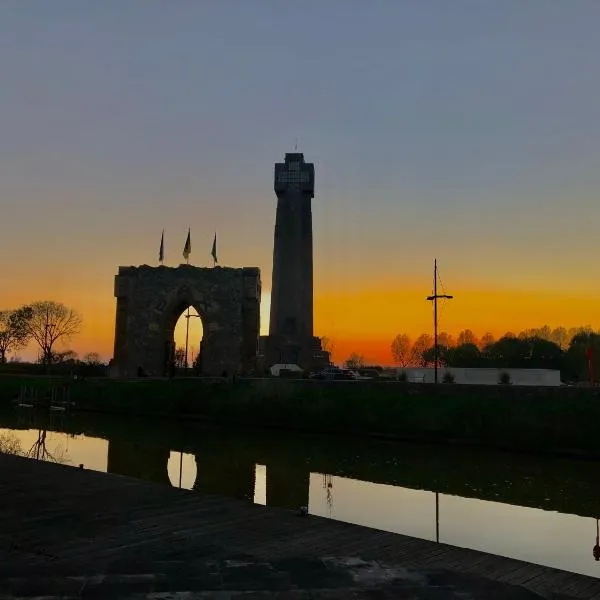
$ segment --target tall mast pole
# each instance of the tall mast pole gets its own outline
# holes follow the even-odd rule
[[[433,301],[434,311],[434,383],[438,384],[438,364],[439,360],[438,337],[438,319],[437,302],[439,298],[446,299],[452,299],[453,295],[441,294],[437,294],[437,282],[438,278],[437,273],[437,259],[434,259],[434,272],[433,295],[427,297],[427,301]]]
[[[434,259],[434,327],[434,383],[437,384],[438,382],[438,329],[437,306],[438,297],[437,290],[437,259]]]

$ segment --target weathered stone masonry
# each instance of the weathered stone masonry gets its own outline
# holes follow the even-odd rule
[[[209,268],[181,265],[176,268],[160,266],[120,267],[115,279],[116,315],[114,358],[114,375],[121,377],[136,377],[141,369],[147,376],[162,376],[167,374],[174,354],[173,334],[176,322],[186,307],[193,306],[201,317],[203,326],[202,355],[202,373],[209,375],[244,373],[255,367],[259,337],[261,284],[259,267],[234,268]]]

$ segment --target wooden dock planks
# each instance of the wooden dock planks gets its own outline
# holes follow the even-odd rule
[[[312,516],[298,517],[295,512],[187,491],[117,476],[0,454],[0,579],[30,572],[68,574],[77,577],[119,569],[124,572],[146,560],[156,564],[168,564],[203,556],[245,556],[257,561],[277,561],[303,558],[350,557],[413,569],[446,572],[519,586],[547,597],[563,594],[567,598],[600,598],[600,580],[497,556]]]

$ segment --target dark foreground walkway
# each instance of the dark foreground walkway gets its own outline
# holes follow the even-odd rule
[[[284,510],[262,507],[224,498],[203,495],[123,477],[0,455],[0,599],[43,597],[47,600],[60,598],[186,600],[217,598],[222,600],[317,599],[504,600],[600,598],[600,580],[486,554],[314,517],[301,517]]]

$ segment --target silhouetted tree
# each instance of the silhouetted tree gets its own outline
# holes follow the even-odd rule
[[[56,352],[52,354],[52,363],[59,364],[61,363],[74,362],[78,359],[78,353],[70,349],[62,352]]]
[[[544,325],[544,326],[534,329],[534,334],[530,337],[536,337],[540,339],[548,341],[552,341],[551,339],[552,329],[548,325]]]
[[[588,331],[581,331],[574,335],[565,354],[563,379],[586,381],[589,379],[588,366],[588,360],[585,352],[591,347],[593,354],[593,364],[595,379],[600,375],[600,334]]]
[[[487,347],[488,347],[495,342],[495,338],[492,333],[488,332],[487,332],[480,338],[479,343],[479,347],[481,351],[485,351]]]
[[[53,355],[53,348],[56,342],[69,339],[79,333],[82,322],[82,318],[79,313],[61,303],[52,301],[41,301],[30,304],[31,316],[27,321],[27,332],[38,344],[42,352],[42,362],[47,365],[51,364]]]
[[[433,346],[425,351],[422,356],[422,366],[435,366],[435,349]],[[447,365],[447,356],[449,349],[445,346],[438,343],[438,366],[443,366]]]
[[[443,347],[450,348],[456,346],[456,341],[452,335],[446,332],[440,332],[438,335],[438,345]]]
[[[490,365],[499,368],[522,368],[527,366],[527,361],[531,355],[531,345],[528,340],[504,336],[490,346],[487,352]]]
[[[4,310],[0,311],[0,364],[5,364],[8,353],[24,347],[27,343],[29,336],[29,332],[26,324],[31,317],[31,309],[28,307],[22,307],[15,310]]]
[[[448,350],[447,355],[447,365],[451,367],[472,368],[481,366],[482,356],[477,346],[473,343],[464,343]]]
[[[520,334],[519,338],[503,338],[488,348],[486,352],[489,365],[494,367],[509,368],[528,368],[561,370],[564,366],[564,353],[558,344],[538,336],[526,337]],[[549,330],[538,329],[530,329],[525,332],[540,331],[547,336]]]
[[[95,367],[100,366],[103,364],[99,354],[95,352],[87,352],[83,357],[83,361],[86,365]]]
[[[352,353],[345,362],[346,368],[353,369],[363,367],[365,363],[363,356],[357,353]]]
[[[532,328],[526,329],[520,332],[518,336],[521,339],[531,339],[536,338],[551,341],[551,334],[552,332],[549,326],[545,325],[543,327],[537,328]]]
[[[458,334],[457,343],[458,346],[465,344],[472,344],[477,345],[478,343],[477,337],[475,335],[470,329],[465,329]]]
[[[565,327],[558,327],[553,329],[550,336],[550,340],[555,343],[559,345],[565,351],[568,347],[570,340],[568,332]]]
[[[395,362],[399,364],[402,367],[406,367],[410,365],[412,356],[412,343],[410,337],[406,334],[398,334],[391,343],[391,352]]]
[[[590,324],[582,326],[573,327],[568,330],[568,336],[570,341],[576,336],[580,334],[587,334],[594,333],[594,331]]]
[[[411,364],[421,367],[426,366],[427,362],[424,355],[433,345],[433,337],[428,334],[421,334],[415,341],[412,348]]]
[[[534,337],[527,340],[530,345],[529,367],[534,368],[553,369],[560,370],[563,366],[563,360],[564,354],[559,345],[547,339],[538,337]]]
[[[177,347],[175,351],[174,356],[175,367],[178,368],[185,368],[185,348],[181,347]]]

